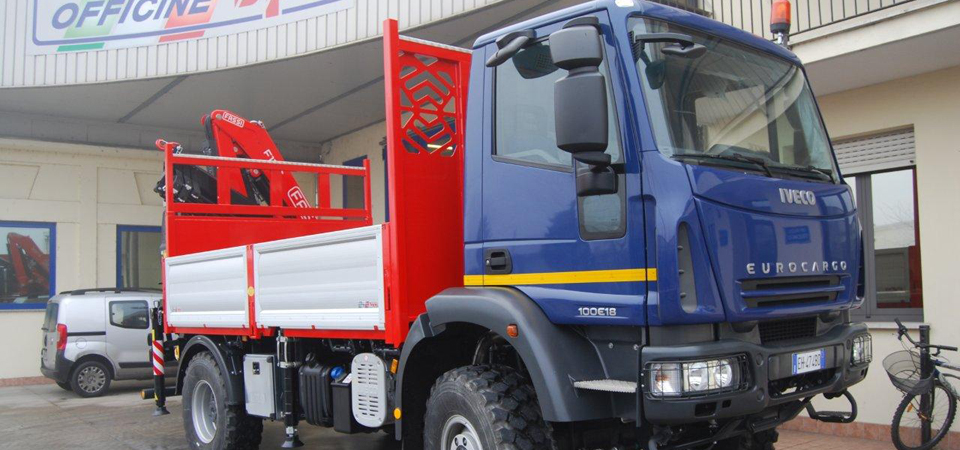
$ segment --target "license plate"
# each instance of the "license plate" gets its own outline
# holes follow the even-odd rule
[[[818,371],[824,369],[826,357],[826,353],[825,349],[821,349],[813,351],[796,353],[793,354],[792,363],[792,374],[795,375]]]

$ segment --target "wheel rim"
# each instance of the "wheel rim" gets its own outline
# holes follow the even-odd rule
[[[87,393],[95,393],[101,390],[104,386],[106,382],[106,373],[100,366],[87,366],[80,371],[77,376],[77,381],[81,390]]]
[[[447,420],[443,428],[443,432],[441,438],[442,450],[482,450],[483,448],[480,442],[479,436],[472,424],[465,418],[459,415],[455,415]]]
[[[201,380],[197,385],[193,393],[191,405],[193,423],[197,436],[203,443],[208,444],[215,438],[217,429],[217,407],[216,396],[211,385],[206,380]]]
[[[906,448],[924,448],[925,444],[921,437],[920,428],[925,423],[929,423],[931,430],[931,439],[938,440],[946,432],[945,425],[949,415],[952,399],[942,386],[937,385],[933,391],[933,398],[930,407],[925,411],[921,411],[921,395],[913,396],[901,415],[897,424],[899,441]]]

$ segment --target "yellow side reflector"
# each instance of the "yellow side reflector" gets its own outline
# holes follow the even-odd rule
[[[391,363],[390,370],[391,374],[396,374],[398,370],[399,362],[397,359],[393,359]]]
[[[396,408],[394,411],[394,416],[395,420],[401,420],[402,414],[401,410],[400,408]]]

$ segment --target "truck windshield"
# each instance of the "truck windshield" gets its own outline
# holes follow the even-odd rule
[[[634,55],[648,106],[658,148],[663,154],[686,163],[727,167],[758,172],[773,177],[810,179],[825,182],[837,182],[837,177],[830,146],[820,119],[812,93],[801,69],[787,61],[751,48],[662,21],[634,18],[629,25],[634,41]],[[645,42],[644,37],[654,33],[679,33],[706,47],[706,51],[699,56],[679,55],[662,49],[681,45],[674,42]]]

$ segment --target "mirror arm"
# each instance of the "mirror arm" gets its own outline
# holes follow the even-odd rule
[[[655,43],[669,42],[678,43],[685,48],[695,44],[691,36],[679,33],[650,33],[646,34],[639,34],[634,37],[634,42],[648,43],[646,42]]]
[[[536,37],[534,31],[530,30],[523,30],[505,35],[497,39],[497,43],[499,50],[484,64],[488,67],[494,67],[498,66],[512,57]]]

